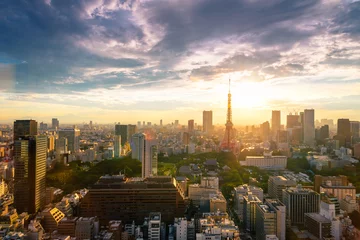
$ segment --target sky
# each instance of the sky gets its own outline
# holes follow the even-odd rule
[[[228,83],[230,77],[233,106],[233,122],[237,125],[255,124],[270,120],[272,109],[281,110],[283,121],[288,113],[299,112],[306,108],[315,108],[315,119],[326,118],[360,120],[360,1],[342,0],[147,0],[1,0],[0,5],[0,123],[29,118],[50,123],[52,117],[58,117],[61,123],[77,123],[91,121],[101,123],[149,121],[157,124],[161,118],[166,123],[179,119],[181,124],[192,118],[201,125],[202,110],[213,110],[215,124],[224,124],[226,119]]]

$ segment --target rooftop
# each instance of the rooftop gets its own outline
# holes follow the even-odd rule
[[[305,216],[307,216],[313,219],[318,222],[323,223],[331,223],[331,221],[318,213],[305,213]]]

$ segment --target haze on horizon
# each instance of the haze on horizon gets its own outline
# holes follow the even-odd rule
[[[316,119],[344,117],[360,121],[360,1],[340,0],[305,0],[301,1],[285,0],[230,0],[226,1],[210,0],[121,0],[77,0],[44,0],[22,1],[4,0],[0,5],[0,123],[11,122],[16,119],[30,118],[49,123],[52,117],[58,117],[62,123],[76,123],[92,120],[99,123],[150,121],[156,124],[161,119],[168,123],[178,119],[184,124],[189,118],[201,123],[202,110],[214,110],[214,124],[225,124],[228,84],[228,78],[232,80],[231,89],[233,100],[233,122],[237,125],[260,123],[271,119],[271,109],[281,110],[283,119],[290,112],[298,112],[306,108],[315,108]]]

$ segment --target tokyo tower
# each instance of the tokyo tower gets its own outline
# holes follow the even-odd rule
[[[227,118],[225,126],[226,126],[224,138],[221,145],[221,149],[224,151],[231,151],[234,149],[233,132],[232,113],[231,101],[230,82],[230,78],[229,80],[229,84],[228,101],[227,114]]]

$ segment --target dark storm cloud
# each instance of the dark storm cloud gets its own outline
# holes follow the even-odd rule
[[[296,21],[296,19],[310,12],[320,1],[318,0],[305,0],[301,1],[285,0],[256,1],[244,0],[229,0],[225,1],[211,0],[201,0],[182,5],[169,1],[160,1],[150,2],[148,7],[151,8],[154,13],[151,19],[152,22],[165,26],[167,33],[165,37],[154,49],[154,51],[158,50],[167,49],[178,52],[186,51],[188,45],[195,42],[215,38],[222,38],[227,36],[249,34],[255,34],[250,36],[253,43],[257,39],[259,33],[266,32],[260,40],[261,44],[279,44],[275,41],[284,36],[289,41],[295,41],[303,35],[308,36],[310,32],[296,32],[291,24],[287,26],[289,29],[276,25],[289,21]],[[276,36],[271,32],[275,26]]]
[[[360,36],[360,2],[356,1],[347,5],[344,5],[343,8],[340,8],[336,15],[335,19],[333,21],[332,32],[335,33],[344,33],[348,34],[352,37],[357,38]]]
[[[73,41],[88,37],[93,31],[94,27],[105,26],[106,31],[98,33],[102,35],[102,37],[118,39],[122,41],[129,41],[135,37],[142,38],[142,33],[127,20],[129,13],[120,10],[115,13],[109,13],[111,18],[107,19],[95,16],[89,19],[84,19],[87,13],[86,10],[87,5],[96,1],[86,1],[52,0],[50,6],[42,0],[27,1],[23,0],[18,1],[8,0],[0,2],[0,48],[0,53],[2,53],[2,59],[14,59],[20,63],[15,65],[16,73],[16,91],[42,91],[43,88],[55,81],[71,75],[71,69],[77,67],[109,67],[130,68],[144,65],[144,63],[135,59],[113,59],[105,57],[97,56],[75,46]]]

